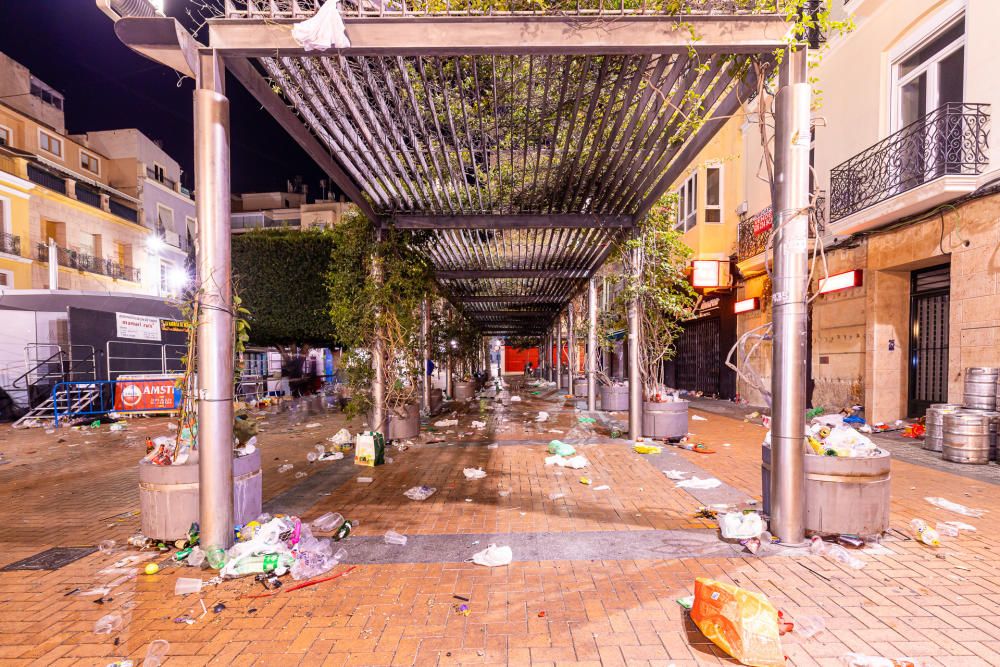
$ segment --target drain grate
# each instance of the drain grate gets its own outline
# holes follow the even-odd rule
[[[0,571],[12,571],[33,570],[37,571],[48,570],[57,570],[98,550],[94,546],[80,546],[78,547],[56,547],[33,555],[0,568]]]

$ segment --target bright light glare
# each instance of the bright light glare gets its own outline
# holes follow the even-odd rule
[[[147,246],[148,250],[152,253],[157,254],[161,251],[164,245],[163,239],[158,236],[154,235],[149,238],[147,242]]]
[[[154,7],[155,10],[161,14],[165,15],[165,0],[149,0],[150,4]]]
[[[187,285],[190,281],[190,277],[184,268],[179,267],[175,267],[170,270],[168,278],[171,288],[178,289]]]

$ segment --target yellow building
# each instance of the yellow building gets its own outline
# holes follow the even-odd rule
[[[84,291],[150,293],[150,286],[143,284],[140,268],[145,265],[151,230],[139,224],[137,200],[108,185],[109,158],[65,134],[62,96],[32,75],[26,68],[0,53],[0,143],[0,289],[67,289]],[[57,282],[51,281],[50,263],[53,259],[58,261]]]

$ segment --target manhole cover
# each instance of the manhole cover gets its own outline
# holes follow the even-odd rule
[[[0,571],[37,570],[57,570],[83,557],[95,552],[98,548],[91,546],[82,546],[78,547],[55,547],[2,567]]]

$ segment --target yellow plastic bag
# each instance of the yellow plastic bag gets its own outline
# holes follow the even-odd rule
[[[640,454],[658,454],[662,453],[662,448],[658,446],[652,445],[636,444],[632,447],[634,451]]]
[[[786,664],[779,636],[778,612],[763,595],[742,589],[736,586],[705,578],[697,578],[695,584],[694,602],[691,611],[691,618],[704,635],[723,650],[741,663],[750,667],[782,667]]]

